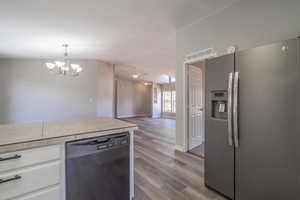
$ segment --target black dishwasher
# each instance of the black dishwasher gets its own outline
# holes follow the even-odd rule
[[[113,135],[105,136],[89,139],[70,142],[66,142],[66,194],[67,200],[130,200],[130,138],[128,133],[122,133]]]

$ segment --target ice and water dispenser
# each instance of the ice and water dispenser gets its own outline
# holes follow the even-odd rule
[[[211,91],[211,111],[211,117],[215,119],[221,119],[226,120],[227,118],[227,91]]]

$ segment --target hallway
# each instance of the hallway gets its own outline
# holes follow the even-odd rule
[[[168,119],[135,118],[134,118],[124,119],[129,122],[137,124],[139,128],[135,133],[135,190],[136,200],[218,200],[223,200],[223,198],[206,188],[203,181],[204,169],[204,160],[201,158],[188,153],[184,153],[175,151],[175,137],[176,121]]]

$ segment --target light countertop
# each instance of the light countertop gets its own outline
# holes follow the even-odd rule
[[[0,148],[0,152],[4,151],[3,147],[6,147],[5,150],[11,149],[15,149],[8,146],[21,146],[26,143],[32,146],[36,146],[38,144],[42,145],[46,143],[47,144],[86,138],[116,133],[119,131],[125,131],[134,130],[138,127],[134,124],[128,123],[117,119],[100,117],[101,118],[93,118],[81,119],[67,120],[55,121],[41,122],[22,124],[0,125]]]

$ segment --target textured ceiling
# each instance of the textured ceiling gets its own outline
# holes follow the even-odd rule
[[[133,67],[139,70],[148,72],[144,79],[158,81],[160,73],[175,76],[176,50],[176,30],[181,28],[199,19],[206,17],[231,4],[235,0],[84,0],[28,0],[24,1],[16,0],[0,1],[0,57],[7,57],[45,58],[58,57],[62,55],[62,44],[67,42],[70,46],[70,56],[75,58],[96,59]]]

